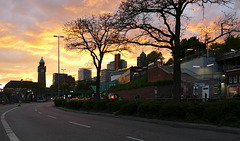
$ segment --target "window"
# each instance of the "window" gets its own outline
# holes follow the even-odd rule
[[[239,80],[238,78],[240,84],[240,73],[239,75]]]
[[[232,83],[232,76],[229,75],[229,83]]]
[[[234,75],[233,78],[234,83],[237,83],[237,75]]]
[[[218,94],[218,87],[214,87],[214,94]]]

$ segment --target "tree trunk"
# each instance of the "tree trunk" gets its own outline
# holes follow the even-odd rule
[[[95,94],[96,99],[98,99],[99,101],[100,97],[100,74],[101,68],[99,65],[97,68],[97,73],[96,86],[96,96]]]
[[[174,83],[174,95],[173,93],[174,101],[176,102],[180,102],[181,98],[181,75],[180,52],[181,51],[180,48],[180,39],[181,23],[180,19],[181,15],[179,8],[176,15],[176,19],[175,34],[175,44],[173,52],[174,62],[174,73],[173,77]]]

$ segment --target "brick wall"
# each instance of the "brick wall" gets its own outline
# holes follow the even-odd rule
[[[160,81],[167,80],[173,80],[173,78],[172,74],[169,74],[164,71],[161,69],[157,67],[154,67],[148,70],[148,81],[150,82],[154,82],[158,81],[162,80]]]
[[[172,97],[172,85],[165,85],[163,86],[152,86],[141,88],[134,89],[130,90],[126,90],[115,92],[118,96],[125,100],[135,100],[135,96],[139,96],[139,99],[142,100],[146,100],[158,98],[168,98]],[[155,93],[155,89],[157,89],[157,96]]]

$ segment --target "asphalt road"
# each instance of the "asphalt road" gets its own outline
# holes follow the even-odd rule
[[[62,110],[54,107],[53,102],[49,102],[45,103],[38,103],[22,104],[21,108],[16,105],[0,105],[1,122],[0,129],[0,141],[9,141],[9,137],[16,136],[11,141],[18,141],[16,140],[25,141],[189,141],[240,141],[240,135],[236,134],[227,133],[204,130],[179,127],[178,128],[165,125],[137,121],[112,117],[80,113]],[[9,126],[7,129],[4,125],[5,120]],[[7,136],[6,129],[8,134]]]

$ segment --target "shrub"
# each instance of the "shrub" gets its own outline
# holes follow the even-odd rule
[[[83,104],[83,101],[77,100],[72,100],[70,101],[65,103],[65,107],[67,108],[74,109],[81,109]]]
[[[57,98],[54,100],[55,106],[60,107],[64,107],[66,100],[62,98]]]
[[[228,100],[230,101],[203,102],[205,103],[197,102],[187,102],[175,103],[171,101],[138,101],[138,103],[135,101],[129,101],[99,100],[93,100],[81,101],[75,100],[67,102],[63,99],[55,99],[54,102],[56,106],[60,106],[69,108],[74,109],[78,109],[89,111],[93,111],[106,112],[111,113],[116,112],[116,114],[135,116],[163,119],[166,120],[177,120],[195,122],[203,122],[218,125],[225,125],[237,127],[240,127],[240,101]]]
[[[118,114],[127,115],[133,115],[137,113],[137,105],[135,101],[128,101],[127,103],[123,104],[118,112]]]

